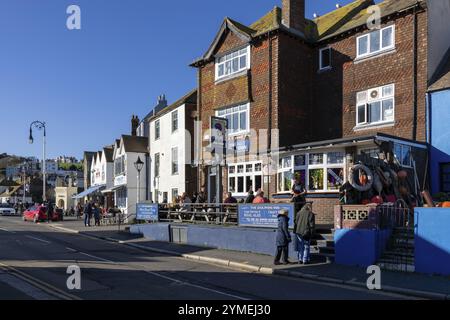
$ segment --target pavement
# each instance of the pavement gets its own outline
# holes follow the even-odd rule
[[[368,275],[365,268],[325,263],[313,263],[309,265],[292,264],[287,266],[273,266],[273,256],[208,248],[195,246],[153,241],[128,233],[122,225],[120,233],[117,226],[109,227],[96,227],[86,228],[81,222],[73,221],[65,221],[62,225],[54,224],[52,228],[64,228],[66,232],[71,232],[113,242],[151,252],[180,257],[193,261],[197,261],[249,272],[311,280],[319,282],[346,285],[367,289],[367,283]],[[382,291],[429,299],[444,300],[450,300],[450,277],[433,276],[415,273],[410,273],[382,270],[381,279]]]

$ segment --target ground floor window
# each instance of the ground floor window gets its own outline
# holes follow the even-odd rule
[[[262,165],[260,162],[254,163],[243,163],[233,164],[228,166],[228,189],[233,195],[238,196],[243,196],[247,194],[251,190],[256,191],[262,188]]]
[[[172,195],[172,203],[175,203],[179,195],[179,192],[177,188],[173,188],[171,191]]]
[[[123,188],[121,188],[116,191],[116,203],[117,207],[122,208],[126,208],[127,206],[127,188],[125,187]]]
[[[279,164],[278,174],[277,178],[278,182],[278,192],[290,192],[295,179],[298,178],[308,191],[315,192],[338,191],[343,184],[345,179],[344,168],[345,155],[343,151],[325,153],[321,152],[296,155],[281,158]]]
[[[442,192],[450,192],[450,163],[444,163],[440,164],[440,174],[441,188],[440,188]]]
[[[396,159],[397,159],[401,166],[408,167],[412,167],[412,147],[410,146],[397,143],[395,143],[394,148],[394,154]]]

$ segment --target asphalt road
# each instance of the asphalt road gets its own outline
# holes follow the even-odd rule
[[[65,299],[69,300],[78,299],[88,300],[105,299],[222,300],[272,299],[276,300],[309,299],[403,299],[407,298],[402,296],[339,285],[319,283],[313,281],[257,274],[234,270],[155,253],[150,253],[120,245],[75,234],[61,232],[49,227],[45,224],[36,224],[21,221],[18,217],[0,217],[0,299]],[[72,291],[67,288],[66,281],[69,276],[66,272],[68,267],[77,264],[81,269],[81,290]]]

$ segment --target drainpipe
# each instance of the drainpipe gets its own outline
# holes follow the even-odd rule
[[[269,158],[268,168],[269,168],[266,193],[269,198],[270,196],[270,188],[271,174],[270,169],[272,154],[272,116],[272,103],[273,93],[272,95],[273,85],[272,81],[273,75],[273,70],[272,61],[273,63],[272,54],[272,44],[271,31],[268,31],[267,36],[268,34],[269,48],[268,54],[269,70],[269,82],[268,80],[269,88],[269,92],[268,113],[268,135],[267,154]]]
[[[417,138],[417,129],[418,123],[417,125],[418,102],[418,98],[417,85],[418,81],[417,77],[418,45],[418,40],[417,14],[416,7],[414,7],[413,31],[413,47],[414,45],[413,54],[413,126],[412,139],[414,142]]]
[[[200,114],[201,96],[202,89],[201,88],[202,83],[201,78],[201,67],[199,67],[198,70],[198,76],[197,83],[198,81],[197,98],[197,127],[200,125],[200,127],[198,128],[194,128],[194,131],[195,131],[198,130],[197,135],[198,133],[197,142],[198,153],[197,170],[197,182],[198,180],[197,187],[199,193],[203,183],[207,183],[202,181],[203,174],[202,173],[203,168],[202,167],[202,163],[201,159],[203,158],[202,145],[202,126],[200,122],[201,118]],[[195,136],[195,132],[194,132],[194,136]]]

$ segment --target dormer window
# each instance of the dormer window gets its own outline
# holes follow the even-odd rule
[[[216,59],[216,80],[220,80],[224,78],[229,77],[249,68],[250,66],[250,47],[245,47],[247,48],[240,49],[217,58]]]
[[[375,55],[383,52],[391,50],[395,48],[395,26],[393,25],[388,27],[377,30],[364,35],[357,38],[357,58],[363,58],[369,56]]]

